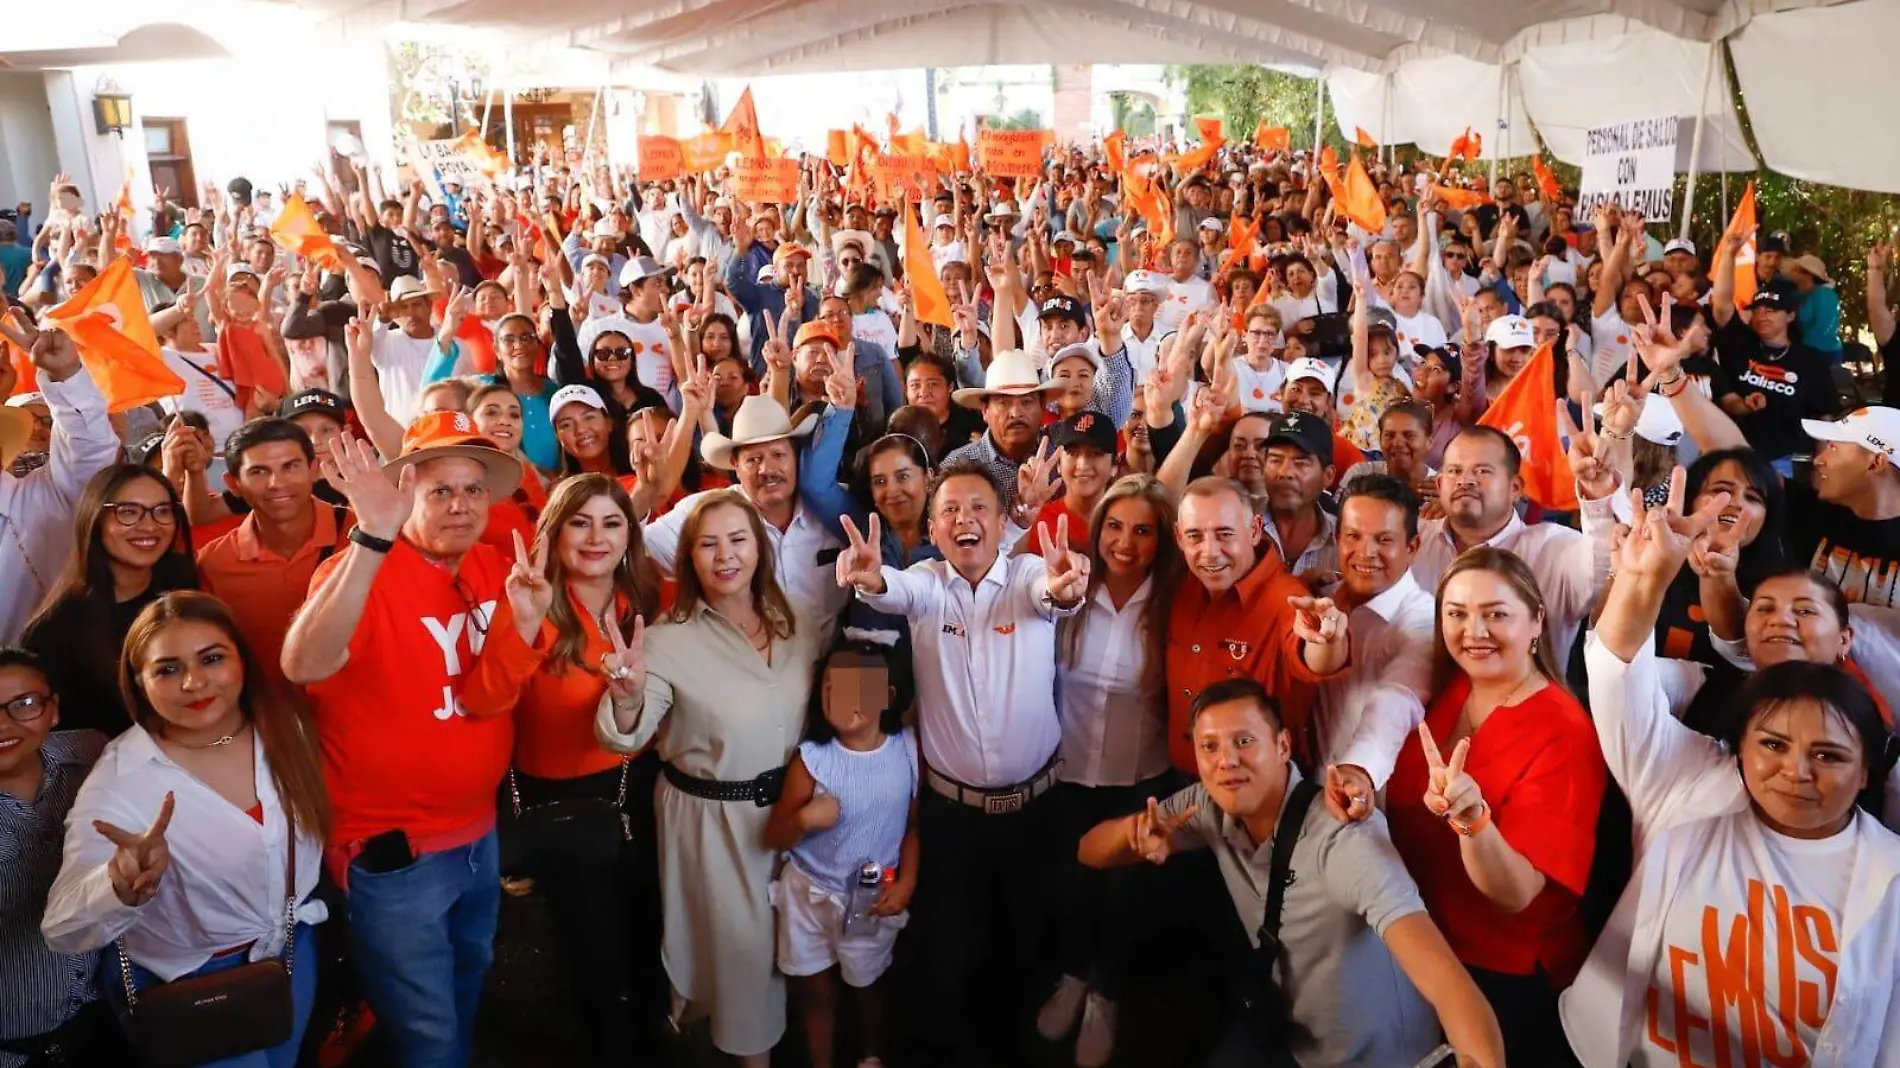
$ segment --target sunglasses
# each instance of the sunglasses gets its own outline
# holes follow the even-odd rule
[[[592,359],[598,362],[620,362],[629,360],[634,356],[634,350],[630,347],[599,347],[592,351]]]

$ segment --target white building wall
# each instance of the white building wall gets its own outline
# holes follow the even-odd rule
[[[0,206],[12,207],[22,202],[33,203],[35,218],[44,220],[48,208],[46,201],[49,180],[59,167],[44,80],[40,73],[0,71]]]

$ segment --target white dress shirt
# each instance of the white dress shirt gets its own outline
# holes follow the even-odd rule
[[[885,565],[881,572],[888,588],[884,594],[859,594],[875,610],[907,616],[911,626],[921,744],[926,765],[968,786],[991,789],[1012,786],[1032,778],[1056,752],[1061,734],[1056,708],[1056,620],[1075,611],[1057,606],[1047,596],[1046,562],[1038,555],[1007,556],[1001,553],[974,589],[945,561],[923,561],[903,571]]]
[[[829,634],[835,619],[849,601],[849,591],[837,586],[835,556],[844,545],[801,501],[796,507],[791,523],[783,532],[770,522],[763,523],[774,552],[777,579],[800,626],[815,625],[821,633]],[[683,497],[668,513],[644,527],[645,551],[664,574],[675,575],[681,553],[680,539],[685,520],[699,500],[714,491],[704,491]]]
[[[42,378],[38,387],[47,402],[54,425],[47,463],[21,478],[0,470],[0,644],[15,644],[33,610],[56,581],[74,548],[73,515],[76,499],[92,476],[115,460],[121,444],[108,419],[106,400],[83,370],[61,383]]]
[[[1321,684],[1318,697],[1320,713],[1315,722],[1317,746],[1323,764],[1351,764],[1365,769],[1377,787],[1382,789],[1400,753],[1424,715],[1431,682],[1432,645],[1435,635],[1435,604],[1433,594],[1422,589],[1409,571],[1387,590],[1353,609],[1348,616],[1350,659],[1344,675]]]
[[[1514,512],[1500,532],[1481,544],[1513,552],[1528,565],[1543,593],[1549,615],[1546,628],[1558,644],[1553,653],[1559,666],[1567,664],[1581,621],[1587,617],[1598,596],[1607,587],[1611,564],[1611,540],[1615,526],[1611,502],[1615,494],[1600,500],[1588,500],[1579,492],[1582,532],[1554,523],[1527,524]],[[1410,571],[1422,587],[1435,592],[1440,578],[1460,553],[1442,518],[1420,523],[1420,547]]]
[[[1117,610],[1105,585],[1099,585],[1067,627],[1081,627],[1072,664],[1068,658],[1067,634],[1063,635],[1063,659],[1058,665],[1058,714],[1060,722],[1058,780],[1089,786],[1124,786],[1138,784],[1170,768],[1166,731],[1165,680],[1161,671],[1154,672],[1150,685],[1142,685],[1151,651],[1143,623],[1152,597],[1152,578],[1143,583],[1124,606]]]
[[[1121,332],[1123,343],[1134,371],[1134,384],[1139,386],[1146,382],[1157,366],[1159,350],[1166,337],[1171,336],[1158,322],[1152,325],[1148,338],[1144,340],[1137,335],[1132,323],[1125,323]]]
[[[254,962],[279,956],[284,944],[289,825],[258,735],[252,731],[255,789],[265,815],[262,825],[170,759],[141,727],[135,725],[108,744],[77,796],[67,819],[62,866],[49,895],[40,930],[55,952],[78,953],[100,948],[122,935],[131,959],[166,982],[199,969],[216,953],[252,943],[246,958]],[[140,834],[157,818],[167,792],[175,794],[175,811],[165,837],[171,860],[153,899],[140,907],[125,906],[114,893],[107,867],[117,848],[92,826],[98,819]],[[305,831],[296,838],[297,921],[311,925],[329,916],[322,901],[309,898],[320,873],[322,842]]]

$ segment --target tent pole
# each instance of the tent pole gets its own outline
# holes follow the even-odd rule
[[[1719,148],[1721,204],[1721,219],[1726,220],[1730,219],[1729,192],[1727,181],[1727,163],[1726,154],[1727,140],[1724,132],[1721,137]],[[1733,99],[1727,72],[1727,65],[1724,61],[1721,65],[1722,82],[1721,99],[1723,108],[1733,108]]]
[[[502,90],[504,94],[503,100],[506,149],[510,168],[515,166],[516,157],[515,134],[512,103],[513,94],[512,83],[504,86]]]
[[[1317,154],[1323,141],[1323,124],[1325,105],[1325,91],[1324,74],[1322,70],[1316,77],[1316,105],[1314,154]]]
[[[483,136],[485,138],[491,112],[495,90],[490,85],[484,92],[484,103],[480,118],[480,129]]]
[[[1689,167],[1681,218],[1678,229],[1678,238],[1686,240],[1689,236],[1704,133],[1707,124],[1709,87],[1712,79],[1717,52],[1721,46],[1719,38],[1711,41],[1706,57],[1701,92],[1696,108],[1696,124],[1692,139]]]
[[[601,113],[605,106],[607,83],[603,82],[597,91],[583,143],[583,155],[581,166],[583,174],[591,174],[591,161],[594,154],[594,134],[601,121]]]

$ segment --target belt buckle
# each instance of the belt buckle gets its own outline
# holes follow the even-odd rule
[[[1026,800],[1026,791],[1020,788],[1006,793],[989,795],[984,798],[983,808],[986,814],[991,815],[1013,814],[1021,810]]]

